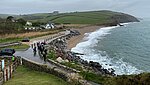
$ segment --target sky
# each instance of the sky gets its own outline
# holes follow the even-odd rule
[[[83,11],[88,11],[105,10],[110,10],[115,11],[122,12],[126,13],[131,14],[137,17],[150,17],[150,4],[149,6],[150,0],[0,0],[0,14],[24,14],[41,13],[50,13],[54,11],[66,12]]]

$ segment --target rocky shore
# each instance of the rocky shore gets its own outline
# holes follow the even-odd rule
[[[55,54],[56,58],[55,61],[60,62],[58,63],[71,62],[75,62],[80,65],[81,65],[83,70],[88,71],[89,71],[93,72],[97,74],[106,75],[115,76],[114,72],[116,71],[113,69],[108,69],[110,70],[105,69],[97,62],[90,61],[89,63],[88,61],[81,59],[81,57],[80,56],[85,54],[76,53],[72,52],[69,50],[68,50],[67,46],[68,46],[70,50],[72,46],[73,47],[79,42],[83,39],[85,33],[94,31],[98,29],[100,29],[100,27],[96,26],[94,27],[86,27],[82,29],[81,28],[79,29],[72,29],[67,31],[70,31],[70,33],[66,36],[63,38],[57,39],[55,42],[51,43],[51,45],[49,51],[51,53],[55,53],[56,55]],[[96,29],[91,29],[94,28]],[[70,43],[65,43],[68,42]]]

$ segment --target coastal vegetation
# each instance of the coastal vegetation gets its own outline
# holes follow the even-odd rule
[[[61,64],[74,69],[81,71],[83,71],[82,65],[76,62],[72,61],[73,62],[62,62]]]
[[[50,52],[48,54],[48,58],[54,60],[56,60],[57,59],[56,54],[54,50],[50,50]]]
[[[89,72],[81,72],[80,74],[87,80],[91,81],[104,85],[149,85],[150,81],[149,78],[150,80],[150,73],[144,73],[137,75],[122,75],[114,77],[108,76],[104,76],[96,74]]]
[[[53,75],[42,72],[34,71],[30,69],[23,66],[19,66],[14,73],[12,79],[3,84],[6,85],[67,85],[69,84],[65,81]]]
[[[7,34],[5,33],[9,34],[16,33],[20,33],[24,31],[23,25],[24,26],[26,22],[25,20],[21,18],[16,20],[16,18],[15,20],[13,16],[9,16],[5,19],[2,19],[1,17],[0,22],[0,34]]]

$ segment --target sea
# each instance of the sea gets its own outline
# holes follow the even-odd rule
[[[144,19],[139,22],[129,23],[121,23],[125,26],[118,26],[108,27],[104,27],[99,29],[94,32],[89,33],[85,33],[85,35],[84,39],[73,48],[71,49],[74,53],[75,52],[86,54],[80,57],[83,59],[89,61],[99,62],[102,67],[106,69],[112,68],[115,70],[115,74],[120,75],[125,75],[138,74],[144,72],[150,72],[150,19]]]

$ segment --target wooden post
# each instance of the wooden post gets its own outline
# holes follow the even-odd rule
[[[8,69],[6,69],[6,81],[8,81]]]
[[[11,65],[9,67],[9,74],[10,72],[9,76],[10,74],[9,78],[13,77],[12,76]]]

